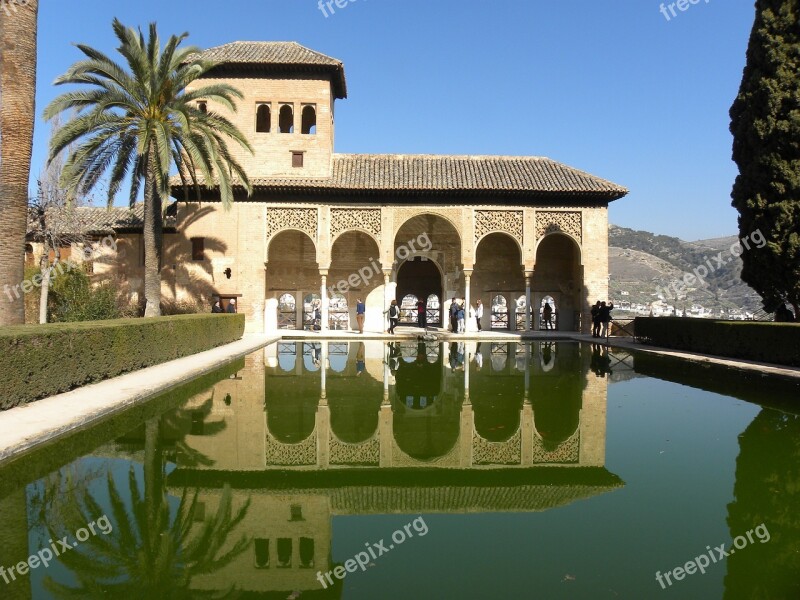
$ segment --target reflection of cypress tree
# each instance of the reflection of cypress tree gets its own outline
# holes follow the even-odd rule
[[[735,500],[728,506],[728,524],[732,539],[764,523],[770,534],[770,541],[761,544],[754,534],[754,542],[727,558],[728,571],[725,580],[725,599],[782,598],[800,598],[800,511],[800,417],[764,408],[739,437],[740,451],[736,466]]]

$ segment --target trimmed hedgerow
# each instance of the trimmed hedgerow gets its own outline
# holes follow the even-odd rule
[[[676,317],[636,317],[635,322],[636,339],[645,343],[675,349],[733,358],[793,366],[800,366],[800,323],[783,323],[744,321],[725,321]]]
[[[204,314],[200,315],[181,315],[142,319],[129,319],[19,326],[0,328],[0,409],[6,409],[125,373],[199,352],[240,339],[244,331],[244,314]]]

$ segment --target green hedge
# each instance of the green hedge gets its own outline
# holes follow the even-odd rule
[[[124,319],[100,321],[19,326],[0,328],[0,409],[5,409],[142,368],[199,352],[240,339],[243,335],[245,320],[243,314],[203,314],[199,315],[182,315],[143,319]]]
[[[747,321],[725,321],[676,317],[636,317],[635,322],[636,337],[639,341],[668,348],[747,360],[794,366],[800,366],[800,324]]]

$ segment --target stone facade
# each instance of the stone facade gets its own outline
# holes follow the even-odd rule
[[[212,295],[238,299],[239,310],[246,313],[248,332],[310,327],[316,300],[322,308],[321,328],[354,328],[357,299],[367,304],[366,330],[386,330],[385,312],[393,298],[407,307],[418,300],[427,301],[430,324],[446,326],[446,314],[453,296],[473,305],[480,298],[484,306],[483,329],[538,330],[543,302],[554,304],[558,329],[589,331],[589,306],[608,293],[607,203],[626,195],[627,189],[542,157],[362,155],[334,153],[334,102],[347,94],[341,62],[290,42],[235,42],[206,51],[222,64],[193,85],[228,83],[243,92],[235,112],[202,100],[197,105],[226,116],[244,132],[254,149],[251,155],[232,145],[236,157],[244,166],[255,192],[248,198],[240,190],[230,210],[222,207],[214,185],[207,185],[198,201],[185,201],[183,190],[175,179],[175,233],[166,236],[162,291],[166,300],[210,304]],[[125,281],[124,289],[134,297],[143,289],[139,244],[136,233],[123,233],[120,240],[129,248],[106,270]],[[404,310],[404,320],[412,319],[411,310]]]

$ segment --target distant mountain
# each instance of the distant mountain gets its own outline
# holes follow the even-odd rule
[[[654,302],[662,300],[655,308],[665,311],[668,304],[682,314],[684,307],[689,314],[693,305],[700,306],[718,316],[724,309],[726,317],[739,312],[761,312],[761,298],[740,279],[741,259],[730,251],[739,238],[734,236],[689,242],[673,237],[619,227],[611,225],[609,229],[610,295],[616,304],[622,302],[649,306]],[[704,267],[709,273],[702,282],[695,282],[676,291],[674,283],[683,282],[684,274],[696,272],[702,275]],[[700,316],[697,307],[694,312]]]

